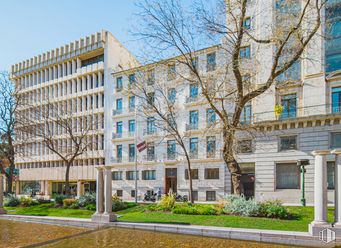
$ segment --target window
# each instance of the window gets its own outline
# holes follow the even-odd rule
[[[296,150],[297,148],[297,137],[295,136],[288,136],[284,137],[280,137],[280,151],[289,150]]]
[[[208,137],[207,138],[206,153],[206,157],[209,158],[214,158],[216,154],[216,137],[214,136],[210,136]]]
[[[128,150],[129,154],[129,162],[134,162],[135,160],[135,145],[133,144],[129,144],[129,152]]]
[[[244,59],[242,58],[246,59],[250,58],[251,54],[250,53],[250,46],[245,46],[247,47],[241,47],[240,50],[240,58]]]
[[[148,71],[147,72],[147,85],[153,85],[155,81],[155,72],[154,70],[150,70]]]
[[[216,192],[214,191],[206,191],[206,201],[216,201]]]
[[[147,134],[154,134],[155,132],[155,118],[153,117],[148,117],[147,120]]]
[[[122,197],[123,195],[123,190],[116,190],[116,193],[117,197]]]
[[[243,21],[243,25],[244,29],[245,29],[249,30],[251,27],[251,18],[249,17],[245,18]]]
[[[219,168],[206,168],[205,171],[205,179],[219,179]]]
[[[333,149],[337,148],[341,148],[341,132],[333,132],[335,133],[331,133],[331,148]]]
[[[147,142],[147,161],[151,161],[155,160],[155,147],[153,142],[149,142],[148,144]]]
[[[244,107],[241,113],[240,120],[240,124],[245,125],[249,125],[251,124],[252,116],[252,107],[251,103],[247,103]]]
[[[341,87],[334,87],[336,88],[332,88],[332,113],[336,113],[341,112]]]
[[[191,176],[193,180],[198,179],[198,173],[199,175],[198,169],[191,169]],[[187,180],[189,179],[188,174],[188,169],[185,169],[185,179]]]
[[[84,60],[81,61],[81,67],[83,67],[96,63],[104,61],[104,55],[102,55],[104,54],[100,55]]]
[[[130,86],[131,85],[135,83],[136,83],[136,79],[135,74],[131,74],[128,76],[129,82]]]
[[[122,134],[122,124],[123,126],[122,121],[118,122],[116,124],[116,133],[118,134]]]
[[[117,145],[116,148],[116,152],[117,162],[122,162],[122,145]]]
[[[196,98],[198,95],[198,84],[190,84],[190,98]]]
[[[126,171],[126,180],[135,180],[135,171]],[[137,181],[139,179],[139,175],[137,171]]]
[[[190,157],[193,158],[198,158],[198,138],[196,137],[192,138],[190,138]]]
[[[190,129],[190,130],[197,129],[198,129],[198,111],[196,110],[194,111],[190,111],[189,117]]]
[[[240,140],[242,141],[238,141],[238,148],[237,146],[238,153],[251,153],[252,151],[252,141],[250,140]]]
[[[170,88],[168,91],[168,100],[170,103],[174,103],[176,99],[176,89],[174,88]]]
[[[172,127],[174,129],[178,128],[177,127],[176,121],[174,116],[170,113],[167,115],[167,121],[170,127]]]
[[[207,125],[209,126],[213,125],[216,121],[216,114],[214,110],[210,108],[211,109],[207,109],[206,114]]]
[[[135,96],[131,96],[130,98],[129,96],[129,110],[130,112],[134,110],[135,108]]]
[[[135,198],[135,190],[131,190],[131,197],[134,198]]]
[[[118,77],[116,80],[116,87],[117,91],[121,91],[123,87],[123,84],[122,77]]]
[[[122,180],[122,173],[123,175],[122,171],[113,171],[112,174],[112,180]]]
[[[171,80],[175,79],[176,69],[175,64],[171,64],[169,65],[168,66],[168,74],[167,76],[168,80]]]
[[[192,59],[192,65],[194,69],[198,70],[198,57],[196,57]]]
[[[328,189],[334,189],[335,187],[334,181],[335,177],[335,162],[329,161],[331,162],[327,162],[327,177]]]
[[[118,99],[116,101],[116,110],[118,111],[122,111],[123,106],[122,105],[122,98]]]
[[[146,170],[142,171],[142,179],[145,180],[155,180],[156,178],[156,171],[154,170]]]
[[[296,94],[292,94],[283,96],[282,95],[281,104],[283,107],[283,111],[281,115],[281,119],[294,118],[296,117]]]
[[[300,169],[295,162],[291,164],[276,164],[276,189],[299,189],[300,187],[299,182],[300,184]]]
[[[149,105],[153,105],[155,101],[155,93],[153,92],[151,92],[147,94],[147,102]]]
[[[167,143],[167,159],[170,160],[174,160],[176,156],[176,141],[174,140],[168,140]]]
[[[207,54],[207,71],[211,71],[215,70],[216,66],[216,54],[214,51],[213,53]]]
[[[135,120],[129,120],[128,123],[128,130],[130,134],[134,133],[135,131]]]

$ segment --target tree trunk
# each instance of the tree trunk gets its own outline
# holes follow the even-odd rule
[[[6,173],[5,176],[6,174],[7,188],[7,193],[12,194],[13,192],[13,178],[14,166],[10,165],[9,168],[9,174]]]
[[[189,186],[189,201],[192,203],[194,203],[193,194],[192,177],[191,172],[191,165],[189,156],[186,151],[185,154],[187,161],[188,174]]]
[[[241,170],[235,158],[233,150],[235,135],[234,131],[226,130],[224,130],[223,133],[224,142],[223,155],[224,162],[225,162],[228,169],[231,174],[231,178],[233,189],[233,193],[239,195],[243,194],[243,187],[241,181]]]
[[[71,195],[71,191],[70,187],[69,176],[70,168],[71,164],[67,163],[69,164],[66,164],[66,168],[65,181],[65,193],[67,197],[70,197]]]

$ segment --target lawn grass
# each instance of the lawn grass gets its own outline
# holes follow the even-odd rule
[[[166,212],[151,212],[146,209],[148,205],[140,204],[140,205],[116,212],[120,215],[118,220],[128,222],[155,223],[163,223],[189,225],[197,225],[212,226],[229,227],[276,230],[297,231],[308,231],[308,225],[313,219],[313,207],[286,207],[293,214],[298,217],[291,220],[284,220],[254,217],[247,217],[224,215],[214,216],[210,215],[194,215],[174,214]],[[82,218],[90,218],[94,211],[76,209],[52,208],[53,204],[52,203],[28,207],[5,207],[9,214],[33,215],[44,216],[73,217]],[[333,218],[333,208],[328,208],[328,218],[331,222]]]
[[[37,216],[51,216],[62,217],[83,218],[91,218],[91,215],[95,212],[93,211],[81,209],[74,209],[56,208],[52,207],[55,205],[52,203],[45,203],[47,204],[43,204],[27,207],[5,207],[5,210],[6,208],[8,214],[30,215]]]

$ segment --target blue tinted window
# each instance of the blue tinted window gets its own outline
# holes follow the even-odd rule
[[[337,88],[332,88],[332,112],[335,113],[341,112],[341,87],[335,87]]]
[[[122,122],[117,122],[116,125],[116,133],[122,133]]]
[[[250,46],[246,46],[248,47],[242,47],[240,50],[240,58],[250,58],[251,54],[250,53]]]
[[[122,110],[122,99],[120,98],[121,99],[117,99],[116,102],[116,109],[118,110]]]
[[[283,105],[283,111],[281,117],[281,119],[294,118],[296,117],[296,94],[291,94],[289,95],[283,96],[281,102],[282,107]]]
[[[198,84],[191,84],[190,87],[190,97],[197,97],[198,95]]]

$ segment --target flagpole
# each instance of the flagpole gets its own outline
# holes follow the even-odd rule
[[[135,145],[135,203],[137,203],[137,197],[138,193],[137,188],[137,165],[138,161],[137,158],[138,154],[137,145],[138,126],[137,119],[137,109],[136,98],[135,101],[135,111],[134,109],[135,113],[135,141],[134,139]]]

